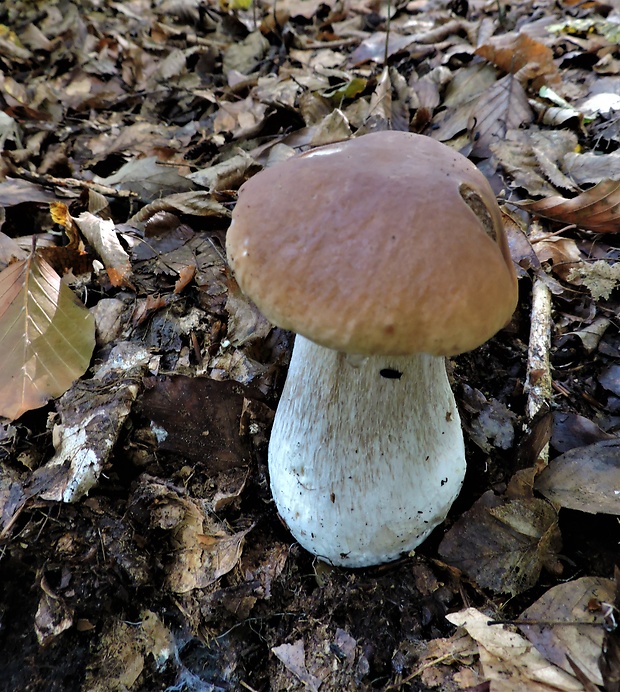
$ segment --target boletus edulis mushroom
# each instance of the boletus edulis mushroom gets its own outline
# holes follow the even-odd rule
[[[379,132],[311,150],[256,174],[241,187],[226,241],[228,258],[239,285],[272,323],[297,333],[286,384],[279,404],[269,445],[270,482],[277,509],[300,545],[333,565],[359,567],[391,561],[420,544],[444,518],[460,490],[465,472],[464,442],[459,416],[446,372],[445,357],[477,348],[508,322],[517,302],[517,283],[496,199],[487,180],[469,160],[445,145],[425,136],[399,132]]]

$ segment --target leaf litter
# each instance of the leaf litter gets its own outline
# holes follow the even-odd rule
[[[4,324],[0,440],[0,577],[3,581],[0,678],[12,689],[390,689],[460,689],[484,685],[491,689],[613,689],[618,659],[613,565],[617,559],[617,433],[620,423],[617,248],[620,58],[617,53],[617,8],[591,3],[493,5],[415,1],[408,4],[225,1],[102,4],[53,0],[38,8],[22,0],[0,6],[0,287],[0,328]],[[417,552],[391,565],[360,571],[335,570],[303,553],[279,522],[270,495],[265,449],[291,346],[291,336],[272,328],[240,292],[225,263],[224,239],[238,188],[248,177],[302,149],[388,127],[428,134],[473,157],[500,195],[514,259],[519,266],[522,302],[511,324],[485,347],[452,360],[452,375],[464,420],[469,466],[466,483],[448,521]],[[543,372],[526,375],[531,280],[543,282],[552,292],[552,412],[532,421],[526,414],[527,386]],[[531,644],[508,626],[488,621],[516,622]]]

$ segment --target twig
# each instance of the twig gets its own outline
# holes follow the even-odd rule
[[[85,180],[81,180],[72,178],[60,178],[47,174],[40,174],[32,172],[20,167],[16,167],[13,172],[21,178],[45,186],[90,189],[103,195],[120,198],[139,198],[137,194],[128,190],[119,190],[97,183]]]
[[[528,395],[526,411],[528,420],[531,422],[542,408],[547,406],[551,400],[553,389],[549,355],[551,343],[551,321],[552,299],[551,292],[542,279],[536,276],[533,283],[530,334],[528,351],[526,387]],[[541,451],[539,458],[545,463],[548,459],[548,444]]]
[[[389,49],[388,47],[390,34],[391,24],[391,0],[387,0],[387,11],[386,32],[384,54],[384,65],[387,65],[389,54]]]

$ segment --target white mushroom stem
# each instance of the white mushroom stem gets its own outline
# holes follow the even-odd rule
[[[299,543],[309,551],[335,565],[359,567],[391,561],[420,544],[444,518],[460,490],[465,472],[464,444],[459,417],[442,358],[427,355],[403,356],[352,356],[327,349],[297,335],[285,388],[277,411],[269,447],[271,487],[278,511]]]

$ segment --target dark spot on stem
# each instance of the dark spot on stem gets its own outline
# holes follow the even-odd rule
[[[389,368],[385,368],[380,370],[381,377],[388,379],[400,379],[402,376],[402,372],[398,370]]]

